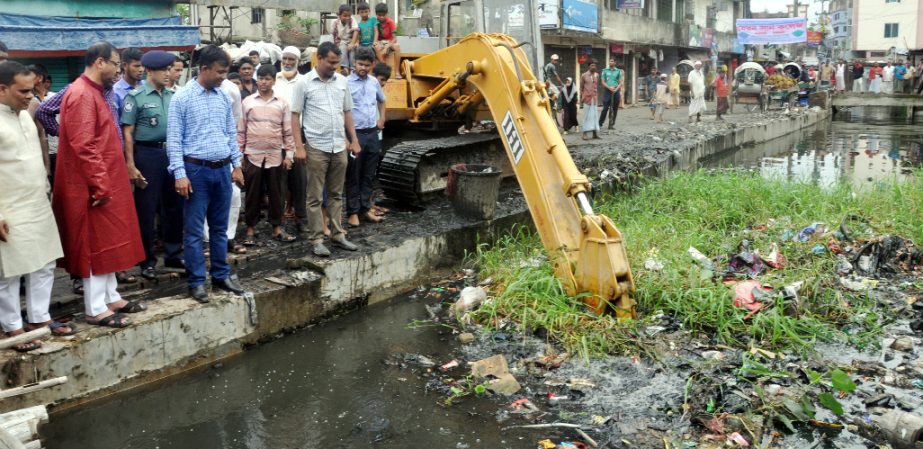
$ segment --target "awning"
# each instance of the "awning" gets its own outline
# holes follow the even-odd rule
[[[142,49],[187,50],[194,48],[200,41],[198,27],[182,25],[179,16],[144,19],[95,19],[7,14],[0,13],[0,39],[10,48],[10,57],[41,57],[82,55],[91,44],[100,41],[107,41],[117,48],[137,47]]]

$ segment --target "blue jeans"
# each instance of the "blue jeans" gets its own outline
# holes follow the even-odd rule
[[[203,251],[204,223],[208,219],[211,266],[210,273],[213,280],[224,280],[230,276],[230,267],[227,261],[227,230],[231,199],[231,177],[229,167],[212,168],[186,163],[185,167],[187,176],[191,184],[192,192],[185,202],[184,213],[185,232],[184,237],[185,262],[189,273],[188,284],[190,289],[204,284],[206,267]]]

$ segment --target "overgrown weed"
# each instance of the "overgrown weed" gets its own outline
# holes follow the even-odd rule
[[[482,278],[492,277],[495,299],[476,312],[476,319],[495,324],[507,317],[529,330],[544,329],[552,338],[585,357],[616,353],[639,353],[644,347],[639,329],[646,317],[658,312],[675,317],[687,329],[710,337],[715,343],[807,352],[817,341],[844,340],[862,348],[877,340],[885,321],[880,304],[865,295],[846,292],[838,287],[835,257],[828,251],[815,255],[810,249],[827,241],[794,242],[784,237],[818,221],[835,230],[846,217],[858,217],[845,223],[852,237],[895,234],[923,243],[923,183],[918,176],[906,182],[882,182],[859,190],[844,182],[830,189],[809,184],[765,179],[756,174],[736,172],[715,174],[701,171],[692,173],[683,172],[644,184],[632,192],[598,196],[595,209],[611,217],[624,234],[637,288],[639,322],[619,323],[612,317],[597,317],[574,298],[568,298],[555,277],[537,235],[522,227],[490,246],[483,245],[468,259],[480,268]],[[733,288],[723,284],[689,257],[687,249],[693,246],[710,257],[734,254],[743,239],[765,256],[775,242],[788,261],[784,269],[770,270],[758,276],[761,283],[778,288],[799,281],[803,282],[797,304],[780,301],[745,320],[746,310],[733,306]],[[663,264],[662,271],[646,271],[643,262],[654,254]]]

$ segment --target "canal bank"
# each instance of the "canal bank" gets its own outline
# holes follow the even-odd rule
[[[202,306],[185,297],[181,281],[166,281],[136,294],[150,309],[134,316],[135,326],[118,330],[85,327],[74,339],[53,338],[39,350],[26,354],[4,353],[0,358],[3,383],[9,387],[64,375],[69,376],[69,383],[5,401],[0,408],[7,410],[38,404],[55,404],[61,409],[166,378],[242,352],[247,347],[342,312],[410,290],[456,266],[478,243],[489,243],[512,226],[529,220],[522,197],[514,187],[502,191],[496,219],[484,223],[455,218],[448,203],[442,200],[421,211],[392,211],[387,222],[350,231],[350,238],[361,244],[359,253],[335,252],[330,261],[309,257],[305,241],[287,248],[267,245],[263,254],[242,260],[237,269],[246,288],[253,292],[252,299],[212,294],[212,302]],[[619,177],[606,178],[603,174],[607,169],[661,176],[674,169],[692,168],[703,156],[756,141],[772,139],[816,124],[826,118],[826,111],[798,111],[761,115],[729,115],[727,123],[712,124],[710,116],[704,124],[632,126],[631,120],[643,121],[646,111],[637,107],[622,114],[624,134],[612,133],[591,144],[566,139],[579,166],[605,182],[619,181]],[[632,162],[626,165],[610,158],[620,154]]]

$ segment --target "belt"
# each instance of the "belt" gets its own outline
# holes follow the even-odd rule
[[[371,127],[373,128],[356,129],[356,133],[359,134],[367,134],[376,133],[380,130],[376,127]]]
[[[166,141],[144,141],[134,140],[135,145],[155,148],[166,149]]]
[[[192,164],[199,165],[211,168],[219,168],[223,167],[227,165],[231,162],[231,158],[229,157],[221,160],[213,161],[204,160],[188,156],[184,156],[183,159],[184,161]]]

